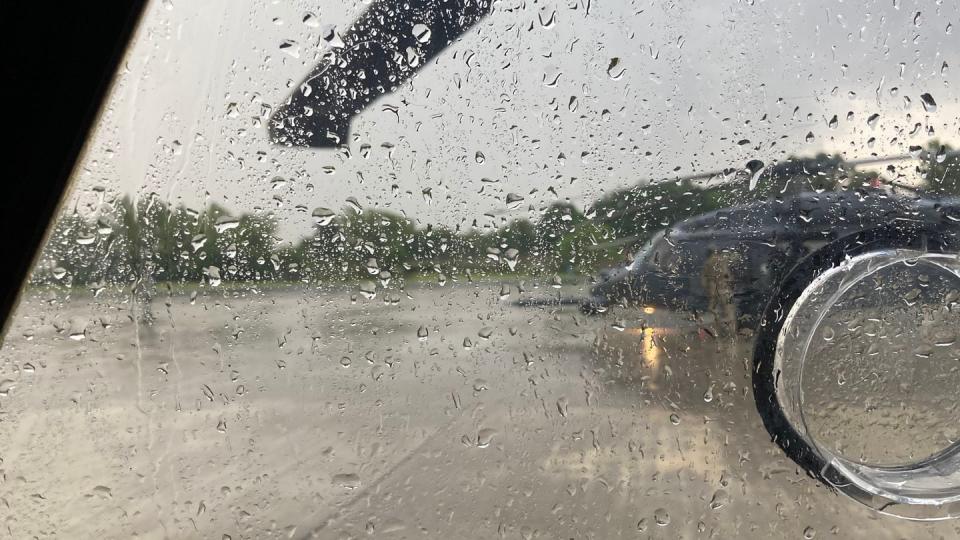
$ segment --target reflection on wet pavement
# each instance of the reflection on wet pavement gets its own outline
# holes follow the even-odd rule
[[[134,326],[122,301],[77,295],[56,308],[45,291],[30,296],[2,351],[3,361],[18,367],[15,380],[0,398],[0,450],[3,472],[0,497],[11,511],[1,525],[10,537],[51,534],[73,537],[364,538],[452,538],[800,538],[811,531],[819,537],[887,539],[956,537],[957,523],[917,523],[881,516],[827,489],[787,459],[762,427],[750,392],[750,338],[716,338],[688,315],[657,311],[584,316],[573,306],[516,307],[500,297],[500,283],[410,288],[398,303],[385,305],[380,298],[351,301],[350,291],[231,292],[214,289],[192,301],[186,293],[156,299],[153,326]],[[70,327],[83,327],[82,339],[71,339]]]

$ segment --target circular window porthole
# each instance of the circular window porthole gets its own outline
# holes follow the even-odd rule
[[[895,249],[859,254],[823,272],[804,286],[777,326],[772,363],[757,368],[768,382],[759,385],[758,401],[776,409],[772,419],[768,408],[765,420],[769,429],[793,458],[840,491],[884,513],[912,519],[943,519],[960,516],[960,259],[957,255]]]

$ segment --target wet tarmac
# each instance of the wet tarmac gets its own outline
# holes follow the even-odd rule
[[[156,296],[151,324],[135,324],[142,311],[120,295],[34,291],[23,300],[0,355],[0,507],[4,507],[0,536],[15,538],[519,538],[868,538],[872,540],[958,537],[959,522],[915,523],[879,514],[829,489],[797,466],[772,442],[757,413],[750,380],[751,336],[718,338],[689,314],[633,311],[586,317],[573,305],[514,305],[520,298],[582,295],[578,288],[523,287],[460,282],[381,293],[369,299],[353,290],[295,288],[262,292],[205,289],[192,302],[189,293]]]

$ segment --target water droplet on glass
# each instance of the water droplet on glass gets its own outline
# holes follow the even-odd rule
[[[485,156],[481,151],[477,151],[475,154],[475,159],[476,163],[481,164],[485,163]]]
[[[311,12],[304,12],[302,19],[302,23],[309,27],[314,28],[319,27],[319,19],[317,15]]]
[[[810,143],[814,141],[815,139],[815,137],[813,133],[812,132],[808,132],[808,133],[805,137],[805,141],[808,143]]]
[[[362,208],[356,197],[348,197],[345,201],[348,207],[349,208],[358,214],[362,214]]]
[[[221,216],[216,219],[214,227],[217,233],[222,233],[226,231],[237,228],[239,226],[240,222],[238,218],[230,216]]]
[[[816,536],[816,532],[814,528],[810,526],[807,526],[803,531],[803,537],[807,540],[811,540]]]
[[[97,221],[97,231],[99,235],[105,236],[110,235],[113,231],[113,225],[108,219],[104,217],[100,217]]]
[[[373,281],[367,280],[359,282],[358,289],[363,297],[369,300],[375,298],[376,294],[376,285]]]
[[[413,35],[418,42],[422,43],[426,43],[430,41],[431,37],[431,32],[428,26],[422,23],[418,23],[413,25],[412,31]]]
[[[424,326],[422,325],[418,327],[417,334],[418,340],[423,341],[427,341],[429,334],[429,330]]]
[[[358,474],[354,473],[338,473],[331,478],[334,485],[351,490],[358,489],[361,485],[361,480]]]
[[[504,252],[504,257],[510,270],[514,270],[517,264],[519,255],[519,251],[514,248],[509,248]]]
[[[621,66],[621,61],[619,57],[613,57],[609,62],[607,69],[607,73],[609,77],[613,80],[619,80],[623,75],[626,69]]]
[[[312,217],[315,224],[319,226],[327,226],[334,220],[335,214],[333,211],[327,208],[319,207],[312,210]]]
[[[322,39],[326,42],[333,48],[343,48],[345,44],[337,31],[335,24],[321,29],[321,33]]]
[[[486,340],[490,339],[491,336],[494,330],[490,327],[483,327],[478,333],[479,337]]]
[[[280,43],[279,47],[280,51],[294,58],[300,58],[300,49],[299,45],[296,41],[290,40],[285,40]]]
[[[557,400],[557,407],[559,414],[563,417],[567,417],[568,413],[568,401],[566,397],[562,397]]]
[[[729,497],[728,493],[724,490],[721,489],[716,491],[713,495],[709,504],[709,507],[713,510],[718,510],[729,504]]]
[[[205,244],[207,239],[206,235],[202,234],[196,234],[191,240],[191,245],[194,252],[199,251]]]
[[[667,510],[663,508],[659,508],[654,511],[654,519],[658,526],[665,526],[669,524],[671,520],[671,518]]]
[[[477,448],[484,448],[488,447],[491,443],[493,439],[498,433],[496,430],[489,428],[480,429],[477,436]]]
[[[873,128],[875,127],[880,117],[881,116],[877,113],[873,113],[875,114],[872,114],[868,117],[867,122],[868,127]]]
[[[678,425],[680,422],[680,417],[677,413],[672,413],[669,417],[670,422],[674,425]]]
[[[823,331],[822,336],[825,341],[832,341],[835,336],[835,332],[833,328],[829,326],[826,326]]]
[[[506,204],[509,209],[516,209],[523,203],[524,197],[518,194],[514,193],[508,193],[505,198]]]
[[[924,110],[928,112],[935,112],[937,109],[937,104],[932,95],[928,93],[925,93],[920,95],[921,100]]]
[[[547,29],[554,27],[556,18],[556,12],[554,9],[546,19],[544,18],[544,14],[542,11],[538,14],[540,23],[542,28]]]
[[[833,115],[831,119],[828,122],[828,126],[830,129],[834,129],[838,127],[838,119],[837,115]]]

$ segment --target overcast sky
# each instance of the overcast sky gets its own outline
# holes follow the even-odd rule
[[[308,232],[313,207],[340,208],[351,195],[365,206],[396,210],[422,222],[489,224],[505,217],[535,216],[538,209],[559,197],[581,205],[607,191],[641,181],[744,165],[748,159],[772,160],[824,151],[852,159],[901,153],[934,137],[960,147],[960,2],[888,0],[874,2],[796,1],[629,2],[594,0],[587,13],[585,1],[497,2],[494,12],[400,89],[370,106],[353,124],[350,156],[333,150],[289,149],[271,145],[256,118],[283,101],[317,62],[325,46],[320,35],[331,24],[344,31],[367,4],[335,1],[177,0],[152,3],[130,50],[78,178],[72,202],[86,209],[104,195],[157,193],[162,199],[198,208],[209,200],[239,211],[275,210],[285,239]],[[526,197],[519,209],[506,211],[507,192]],[[929,92],[937,102],[936,112],[925,111],[919,95]],[[614,76],[607,71],[613,57],[620,60]],[[877,125],[868,127],[867,117],[879,113]],[[370,145],[369,157],[362,157],[361,145]]]

